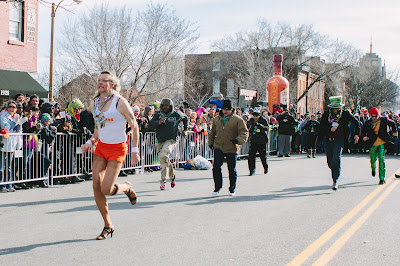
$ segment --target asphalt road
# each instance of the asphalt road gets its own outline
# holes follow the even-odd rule
[[[211,170],[197,171],[177,170],[177,186],[172,190],[168,182],[166,191],[159,191],[159,172],[119,177],[118,182],[131,181],[138,194],[138,203],[133,207],[124,194],[108,197],[111,216],[116,230],[113,237],[102,241],[93,240],[101,231],[103,223],[94,201],[90,181],[78,184],[0,194],[0,265],[213,265],[284,265],[290,263],[341,265],[400,265],[398,225],[400,221],[400,181],[390,177],[400,168],[399,157],[387,156],[386,165],[388,183],[378,187],[378,177],[371,177],[368,155],[344,155],[342,161],[342,172],[337,193],[331,190],[331,180],[325,157],[320,155],[315,159],[308,159],[303,155],[296,155],[289,158],[269,157],[270,170],[267,176],[263,174],[261,163],[257,162],[256,176],[248,176],[247,160],[237,162],[238,176],[236,196],[229,197],[227,171],[224,165],[224,186],[218,197],[212,197],[213,183]]]

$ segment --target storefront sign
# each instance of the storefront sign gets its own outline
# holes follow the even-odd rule
[[[9,96],[10,95],[10,91],[8,90],[0,90],[0,95],[3,96]]]
[[[257,91],[254,90],[240,89],[240,95],[242,95],[250,97],[256,97],[257,95]]]
[[[36,33],[37,15],[37,11],[35,7],[31,5],[29,5],[27,9],[27,42],[35,43],[36,41]]]

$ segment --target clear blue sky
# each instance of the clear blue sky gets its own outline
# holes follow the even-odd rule
[[[320,32],[342,40],[353,45],[365,53],[369,51],[371,36],[373,41],[373,52],[377,53],[386,63],[392,69],[400,66],[400,0],[338,0],[334,1],[306,0],[301,1],[295,0],[277,1],[263,0],[177,0],[163,1],[153,0],[154,3],[160,2],[167,3],[176,10],[177,14],[181,17],[197,23],[200,35],[198,53],[208,53],[212,50],[210,44],[215,40],[243,29],[255,26],[257,19],[264,18],[272,22],[285,21],[291,24],[313,24],[316,30]],[[50,35],[50,9],[40,5],[39,18],[39,71],[48,66]],[[125,5],[135,10],[143,10],[149,1],[143,0],[110,0],[109,5]],[[70,14],[63,10],[58,10],[56,18],[56,39],[57,37],[57,29],[65,23]],[[82,5],[77,5],[73,9],[76,14],[86,10],[96,2],[101,2],[94,0],[83,0]],[[72,3],[72,0],[65,0],[64,3]]]

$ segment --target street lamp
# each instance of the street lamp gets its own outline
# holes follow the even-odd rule
[[[65,0],[61,0],[58,4],[52,3],[51,22],[51,35],[50,54],[50,66],[49,81],[48,101],[53,101],[53,64],[54,58],[53,58],[54,38],[54,21],[56,13],[61,4]],[[83,2],[83,0],[72,0],[77,4],[79,4]]]

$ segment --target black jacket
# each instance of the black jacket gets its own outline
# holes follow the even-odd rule
[[[304,129],[308,132],[307,133],[311,134],[315,134],[318,135],[320,123],[316,120],[314,121],[310,120],[304,125]]]
[[[352,122],[355,128],[355,135],[360,135],[360,128],[358,120],[352,115],[349,111],[343,110],[342,115],[338,122],[341,127],[342,125],[344,133],[344,138],[347,139],[350,133],[349,124]],[[331,135],[331,131],[332,123],[328,120],[330,112],[330,110],[326,110],[328,111],[325,111],[321,119],[319,131],[319,136],[322,137],[328,137]]]
[[[80,114],[80,120],[78,123],[77,128],[78,128],[80,132],[84,132],[84,127],[88,130],[93,134],[95,125],[94,119],[92,114],[86,110],[82,110]]]
[[[268,123],[264,118],[260,116],[258,122],[256,122],[254,118],[250,119],[247,125],[249,130],[249,134],[250,142],[252,143],[265,145],[268,141],[268,135],[269,127]]]
[[[279,134],[284,135],[292,135],[292,134],[294,130],[294,125],[295,121],[293,117],[291,115],[284,113],[286,114],[280,115],[277,118],[278,123],[279,121],[278,132]]]
[[[380,125],[378,133],[378,135],[376,135],[373,128],[373,124],[372,119],[367,120],[365,123],[362,130],[362,138],[366,136],[370,139],[366,142],[367,148],[369,148],[374,144],[378,137],[387,143],[389,143],[393,144],[391,138],[389,134],[389,128],[391,130],[390,131],[397,132],[397,128],[395,122],[391,120],[386,117],[380,117]]]
[[[43,148],[42,152],[46,155],[48,154],[48,149],[50,144],[51,145],[52,144],[57,134],[50,130],[50,128],[44,126],[40,132],[40,137],[43,141]]]

